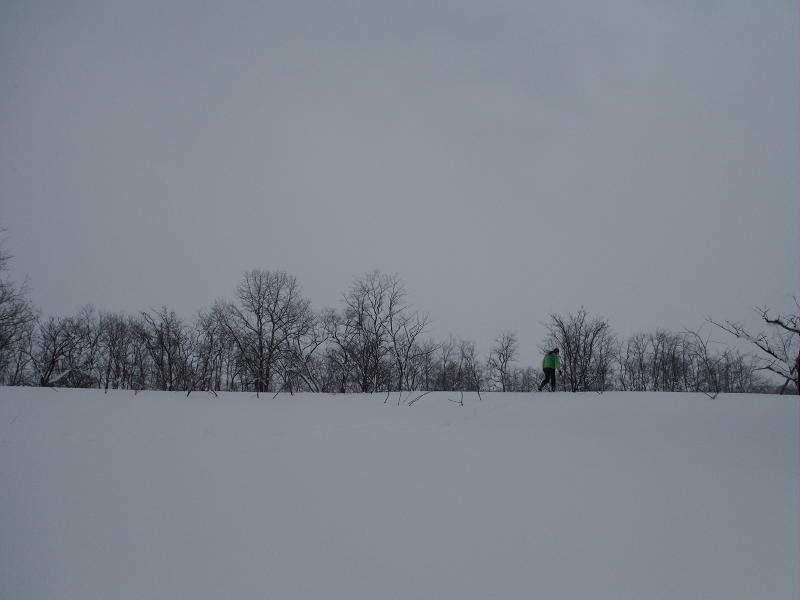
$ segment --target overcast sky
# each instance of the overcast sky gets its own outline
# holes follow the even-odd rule
[[[219,297],[231,297],[245,269],[287,270],[296,276],[317,308],[334,306],[355,277],[375,269],[401,275],[415,307],[430,314],[439,338],[450,332],[477,341],[484,355],[499,329],[518,332],[523,361],[536,359],[548,313],[587,310],[607,317],[620,335],[661,328],[697,327],[706,315],[747,321],[755,304],[788,309],[798,288],[798,105],[798,10],[796,1],[628,0],[584,1],[526,0],[332,1],[6,0],[0,3],[0,217],[15,279],[29,278],[32,300],[47,314],[68,314],[90,301],[99,309],[133,312],[166,304],[187,318]]]

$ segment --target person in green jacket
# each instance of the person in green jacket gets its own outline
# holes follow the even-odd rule
[[[560,372],[560,361],[559,348],[554,348],[553,350],[545,355],[543,359],[542,365],[545,376],[545,378],[537,390],[541,392],[545,385],[549,382],[551,391],[555,391],[556,383],[556,370]]]

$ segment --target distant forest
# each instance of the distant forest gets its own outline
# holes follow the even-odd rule
[[[452,336],[440,341],[428,336],[430,318],[409,305],[401,278],[376,271],[355,279],[342,295],[340,308],[315,311],[295,277],[288,273],[257,270],[245,272],[231,301],[219,301],[188,321],[166,307],[133,315],[99,311],[89,306],[70,316],[43,316],[30,302],[25,287],[12,281],[8,274],[9,254],[0,251],[0,383],[10,385],[186,391],[320,392],[335,393],[411,391],[531,392],[544,377],[539,368],[517,365],[517,334],[502,330],[483,357],[474,342]],[[582,309],[575,314],[550,314],[542,351],[560,347],[563,373],[557,378],[560,391],[652,391],[720,393],[797,393],[800,362],[800,306],[795,298],[794,314],[771,316],[767,308],[760,309],[764,330],[752,333],[735,322],[708,320],[708,328],[750,342],[751,354],[711,343],[708,332],[654,330],[619,340],[607,319]]]

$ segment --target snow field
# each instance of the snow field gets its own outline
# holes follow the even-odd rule
[[[797,397],[672,394],[483,394],[465,394],[465,407],[453,403],[457,393],[430,393],[412,406],[398,405],[396,392],[385,405],[385,395],[263,395],[183,393],[0,388],[0,599],[323,599],[328,600],[489,599],[797,599],[800,533],[800,414]]]

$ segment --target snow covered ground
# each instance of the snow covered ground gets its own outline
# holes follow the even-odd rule
[[[682,394],[505,394],[465,395],[465,407],[451,402],[458,394],[430,393],[411,406],[397,406],[397,393],[384,405],[384,395],[304,395],[255,398],[255,394],[195,394],[113,391],[0,388],[0,596],[3,600],[292,599],[356,600],[427,599],[792,600],[798,598],[800,418],[797,398],[766,396],[706,396]]]

